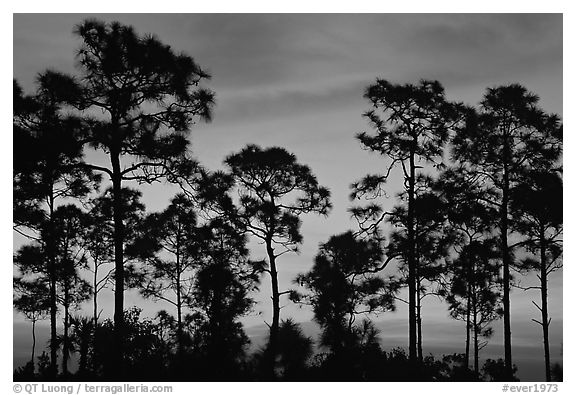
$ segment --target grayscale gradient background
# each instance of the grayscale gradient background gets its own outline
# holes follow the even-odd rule
[[[331,190],[334,208],[329,217],[302,216],[304,243],[299,254],[286,254],[279,259],[280,290],[290,288],[296,274],[310,269],[319,243],[327,240],[329,236],[356,227],[347,211],[351,204],[348,198],[350,183],[385,166],[386,159],[363,151],[353,134],[370,129],[361,115],[369,106],[362,96],[365,87],[380,77],[399,83],[414,82],[421,78],[437,79],[444,85],[448,98],[474,105],[480,101],[486,87],[518,82],[539,95],[544,110],[562,115],[562,14],[179,14],[99,15],[79,14],[14,14],[14,76],[28,93],[32,92],[36,74],[48,68],[75,74],[75,53],[80,43],[72,34],[73,26],[89,16],[133,25],[138,33],[154,33],[165,43],[190,55],[214,77],[206,86],[215,91],[217,102],[212,123],[195,125],[191,134],[193,154],[205,166],[213,170],[221,168],[224,157],[250,143],[266,146],[278,145],[297,155],[299,161],[310,166],[320,182]],[[544,379],[541,327],[530,320],[539,314],[531,302],[539,297],[538,292],[515,289],[512,294],[512,333],[513,357],[522,380],[536,381]],[[465,324],[449,318],[446,304],[431,297],[425,299],[423,310],[424,354],[464,352]],[[407,308],[399,302],[397,311],[375,317],[384,347],[407,347]],[[562,360],[562,271],[550,277],[551,350],[553,363]],[[242,320],[255,345],[261,344],[267,333],[265,322],[271,321],[269,281],[264,277],[254,312]],[[14,367],[22,365],[29,357],[31,325],[14,312]],[[158,184],[141,188],[148,211],[162,210],[176,191],[176,187]],[[312,322],[312,312],[284,300],[281,318],[291,317],[302,323],[307,334],[316,335],[318,330]],[[169,305],[144,300],[135,292],[126,292],[125,306],[141,306],[144,315],[151,316],[159,309],[170,309]],[[502,322],[494,324],[495,334],[481,354],[481,359],[502,357]],[[105,290],[99,300],[105,318],[113,315],[113,294]],[[393,206],[400,181],[399,171],[392,176],[387,204]],[[38,324],[39,348],[47,344],[48,321]],[[253,258],[265,258],[264,247],[253,242],[251,248]],[[534,285],[535,277],[524,277],[521,285]],[[14,235],[14,249],[24,241]]]

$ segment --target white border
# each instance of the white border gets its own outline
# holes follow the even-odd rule
[[[574,328],[569,281],[573,278],[575,257],[572,247],[574,210],[570,204],[574,187],[574,160],[572,156],[574,146],[572,113],[574,101],[572,88],[576,88],[572,71],[576,70],[573,57],[575,44],[571,38],[576,36],[574,30],[575,22],[573,5],[566,1],[524,2],[493,0],[477,2],[412,0],[408,2],[386,0],[354,2],[326,2],[306,0],[295,0],[282,2],[256,1],[224,1],[194,2],[190,1],[166,2],[151,1],[125,2],[105,0],[89,3],[68,0],[52,2],[34,1],[3,2],[1,18],[3,49],[12,56],[13,13],[84,13],[96,11],[106,13],[263,13],[295,12],[300,13],[415,13],[464,13],[469,12],[510,13],[527,12],[564,13],[564,70],[568,71],[564,77],[564,108],[571,110],[563,112],[563,120],[566,132],[565,143],[565,197],[567,201],[565,216],[565,236],[567,240],[564,261],[564,300],[568,306],[568,314],[564,314],[564,379],[560,386],[560,393],[575,393],[573,362],[574,341],[570,334]],[[209,383],[172,383],[175,394],[186,394],[215,389],[237,393],[268,393],[272,390],[277,395],[293,395],[295,391],[302,390],[308,393],[331,391],[346,393],[361,391],[371,391],[375,393],[403,391],[422,391],[426,393],[458,394],[467,393],[501,393],[502,385],[497,383],[480,383],[476,384],[458,383],[290,383],[275,384],[267,383],[217,384]],[[13,75],[12,63],[5,60],[1,63],[3,139],[0,172],[2,184],[7,188],[0,194],[3,223],[0,250],[2,254],[0,298],[3,317],[12,317],[12,268],[12,232],[8,225],[8,220],[11,216],[12,196],[8,189],[12,171],[12,137],[10,120],[12,87],[9,75]],[[10,321],[2,325],[2,347],[4,351],[0,360],[1,392],[12,393],[12,326]]]

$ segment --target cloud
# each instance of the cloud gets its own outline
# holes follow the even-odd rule
[[[380,76],[401,82],[424,78],[436,78],[451,87],[525,77],[531,73],[549,71],[551,67],[561,68],[562,52],[562,16],[558,14],[505,15],[491,14],[364,14],[344,15],[322,14],[225,14],[99,15],[90,15],[109,21],[117,20],[134,26],[139,34],[154,33],[176,50],[189,54],[213,75],[210,85],[225,104],[228,92],[244,94],[246,90],[281,90],[287,93],[282,96],[262,95],[260,103],[246,104],[250,108],[260,105],[268,108],[274,100],[286,111],[307,106],[308,91],[304,98],[296,91],[304,84],[312,88],[327,81],[335,84],[331,91],[343,92],[351,81],[359,76],[375,77]],[[16,77],[22,76],[25,85],[47,65],[73,72],[74,53],[80,42],[71,35],[71,28],[89,15],[16,15],[14,19],[14,62]]]
[[[408,20],[413,19],[409,30],[406,30],[406,43],[410,42],[409,51],[421,50],[427,53],[437,51],[444,54],[452,52],[483,54],[488,55],[492,53],[506,51],[510,52],[529,50],[537,50],[542,47],[548,47],[552,44],[555,48],[561,43],[562,21],[562,14],[456,14],[446,15],[406,16]]]
[[[310,83],[286,84],[234,90],[226,89],[217,94],[217,108],[215,116],[218,117],[218,122],[226,123],[231,122],[236,123],[246,121],[252,122],[256,120],[261,121],[269,119],[289,119],[295,115],[299,116],[312,113],[317,113],[319,117],[323,117],[320,113],[326,110],[348,108],[352,106],[356,107],[354,114],[358,116],[366,105],[362,97],[365,87],[374,79],[368,75],[363,76],[351,76],[345,80],[335,79],[326,79]]]

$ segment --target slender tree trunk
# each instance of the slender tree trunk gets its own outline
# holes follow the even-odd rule
[[[214,292],[213,297],[213,302],[210,307],[209,325],[209,329],[210,333],[208,339],[208,353],[211,360],[213,359],[220,350],[217,345],[220,336],[218,323],[220,320],[221,315],[219,302],[221,297],[217,284],[215,284]]]
[[[478,334],[477,313],[476,304],[474,305],[473,320],[474,342],[474,371],[476,375],[479,375],[479,353]]]
[[[54,197],[52,189],[48,198],[49,217],[48,224],[48,231],[45,248],[47,253],[49,278],[50,318],[50,377],[54,378],[58,375],[57,358],[57,353],[58,349],[57,340],[57,279],[55,253],[54,226],[54,220],[53,216],[54,210]]]
[[[550,321],[548,317],[547,294],[547,265],[546,248],[547,250],[545,235],[545,231],[543,226],[541,226],[540,231],[540,271],[541,293],[541,321],[543,333],[544,352],[546,381],[551,381],[551,368],[550,361],[549,338],[549,325]]]
[[[221,332],[227,327],[222,324],[227,318],[223,312],[222,302],[223,294],[221,284],[215,284],[214,288],[213,301],[210,310],[210,316],[209,321],[210,325],[209,346],[208,353],[211,369],[219,367],[222,372],[229,372],[230,366],[232,366],[233,362],[229,357],[231,354],[225,340],[225,334]],[[216,263],[219,273],[222,273],[223,267],[223,263],[219,259]]]
[[[415,137],[413,142],[414,146],[410,153],[409,162],[408,197],[408,215],[407,219],[408,251],[408,281],[409,303],[408,309],[409,311],[409,359],[413,362],[417,361],[417,333],[416,310],[416,273],[415,250],[414,208],[415,192],[415,154],[414,152],[417,141]]]
[[[180,378],[183,371],[183,339],[182,316],[182,304],[181,300],[180,279],[180,275],[178,272],[177,283],[177,320],[177,338],[176,363],[176,367],[177,377]]]
[[[466,337],[465,360],[465,365],[468,370],[470,363],[470,341],[471,321],[470,310],[471,308],[470,287],[468,283],[467,288],[467,297],[466,320]]]
[[[96,260],[94,262],[94,272],[93,281],[94,285],[93,292],[93,316],[94,328],[98,327],[97,326],[98,318],[98,305],[97,301],[98,291],[98,284],[97,280],[98,276],[98,264]]]
[[[506,376],[511,380],[513,375],[512,368],[512,357],[510,307],[510,257],[508,243],[508,216],[509,194],[509,173],[507,163],[504,167],[502,196],[501,215],[501,244],[503,268],[503,295],[504,327],[504,340],[505,362]],[[508,157],[508,148],[505,148],[505,156]],[[505,163],[508,161],[505,158]]]
[[[67,377],[69,373],[68,371],[69,349],[69,328],[70,324],[69,321],[69,299],[70,297],[69,292],[69,288],[68,284],[64,284],[64,326],[62,356],[62,373],[64,377]]]
[[[421,305],[420,284],[420,280],[418,280],[417,289],[417,299],[416,297],[417,303],[417,351],[418,361],[421,362],[423,361],[422,342],[422,328]]]
[[[36,338],[35,331],[36,319],[32,320],[32,347],[31,362],[34,367],[35,354]]]
[[[227,351],[226,343],[224,340],[224,334],[223,332],[227,326],[223,323],[228,319],[233,320],[232,317],[225,316],[223,304],[223,294],[225,291],[222,286],[217,286],[215,289],[215,303],[213,304],[214,312],[213,316],[214,332],[214,344],[217,355],[221,355]],[[218,258],[217,264],[221,273],[224,272],[226,263],[222,258]],[[222,236],[220,240],[221,257],[224,256],[224,239]]]
[[[177,346],[178,362],[180,366],[183,351],[183,340],[182,317],[182,311],[181,288],[181,283],[180,260],[179,248],[177,245],[176,252],[177,250],[176,259],[176,268],[177,272],[176,283],[176,296],[177,318],[177,340],[178,344]]]
[[[273,314],[272,319],[272,323],[270,327],[270,337],[269,345],[270,365],[269,367],[272,377],[275,377],[275,372],[276,360],[278,349],[278,341],[280,309],[278,279],[278,275],[276,265],[276,257],[273,250],[271,236],[266,241],[266,246],[270,264],[270,271],[272,290]]]
[[[122,204],[122,177],[120,165],[119,151],[111,152],[113,195],[113,200],[114,238],[115,273],[114,322],[114,375],[119,378],[122,378],[124,374],[124,277],[124,256],[123,252],[124,236],[124,226],[123,222],[124,216]]]
[[[56,283],[54,271],[54,265],[53,258],[50,258],[52,262],[50,263],[52,275],[51,273],[50,278],[50,322],[50,334],[51,332],[50,341],[50,377],[56,377],[58,373],[57,362],[57,332],[56,327],[57,313],[57,309],[56,302],[57,304],[56,291]]]
[[[95,264],[94,269],[94,276],[93,305],[93,326],[94,324],[93,332],[93,336],[92,340],[93,350],[92,358],[90,359],[91,365],[94,369],[96,365],[95,360],[94,350],[98,349],[99,346],[98,341],[98,291],[98,284],[97,280],[98,276],[98,264],[96,259],[94,263]],[[88,366],[88,364],[85,365]]]
[[[182,317],[182,305],[181,300],[180,291],[178,291],[177,300],[177,329],[178,347],[177,351],[180,357],[182,355],[183,351],[183,338]]]
[[[466,265],[466,341],[465,360],[466,368],[469,369],[470,365],[470,353],[471,331],[471,317],[472,293],[473,289],[472,285],[473,277],[472,275],[473,271],[472,262],[467,262]],[[468,246],[472,244],[473,240],[472,236],[468,235]]]

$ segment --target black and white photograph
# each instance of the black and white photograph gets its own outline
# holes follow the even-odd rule
[[[530,392],[555,392],[563,380],[563,31],[563,13],[329,13],[13,13],[12,255],[13,331],[12,376],[14,382],[502,382],[533,382]]]

